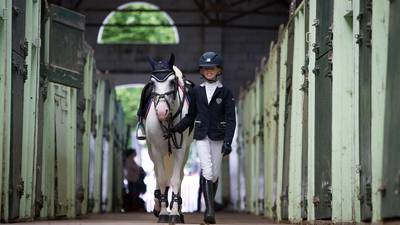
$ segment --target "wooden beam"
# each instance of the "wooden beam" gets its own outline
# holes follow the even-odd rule
[[[225,24],[227,24],[232,22],[245,16],[249,15],[262,9],[267,8],[277,3],[275,1],[269,2],[271,1],[264,3],[263,4],[252,9],[248,11],[244,12],[240,14],[227,19],[222,22]]]

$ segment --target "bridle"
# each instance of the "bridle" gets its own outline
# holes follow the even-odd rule
[[[182,89],[182,97],[179,96],[179,85],[178,78],[173,70],[171,73],[169,70],[158,70],[153,72],[151,77],[155,79],[156,81],[161,82],[167,80],[170,76],[175,75],[174,82],[174,86],[172,90],[164,93],[156,93],[153,89],[152,94],[152,100],[154,103],[155,110],[157,108],[158,104],[162,101],[166,103],[169,111],[169,114],[166,120],[167,124],[166,125],[158,119],[159,122],[164,134],[164,136],[168,141],[168,150],[171,155],[172,151],[172,145],[179,150],[182,146],[183,142],[183,133],[178,134],[180,135],[179,142],[176,133],[170,132],[170,129],[174,126],[173,121],[179,116],[182,120],[182,110],[184,102],[186,96],[185,89],[185,85]],[[171,109],[171,104],[166,97],[172,95],[175,102],[177,94],[178,96],[179,106],[176,112],[173,115]],[[165,77],[161,79],[153,74],[161,72],[169,72]]]

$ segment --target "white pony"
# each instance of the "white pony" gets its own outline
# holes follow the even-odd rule
[[[153,68],[151,81],[153,90],[152,93],[152,101],[145,121],[145,125],[149,155],[154,164],[156,179],[156,184],[154,214],[159,217],[158,223],[185,223],[181,209],[182,200],[180,196],[181,183],[183,178],[183,169],[188,157],[189,149],[190,145],[193,140],[193,132],[189,133],[189,128],[181,134],[179,133],[169,134],[168,129],[179,122],[188,112],[188,101],[186,100],[185,85],[182,73],[178,68],[174,66],[174,55],[172,54],[168,62],[162,61],[157,62],[150,58],[150,63]],[[168,205],[168,188],[170,185],[173,193],[170,208],[170,214],[167,209]]]

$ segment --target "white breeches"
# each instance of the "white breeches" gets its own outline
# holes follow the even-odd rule
[[[203,177],[208,180],[212,180],[213,182],[217,181],[218,178],[220,174],[221,164],[223,155],[222,155],[221,151],[223,143],[223,141],[214,141],[206,137],[205,139],[199,140],[196,141],[196,146],[198,153],[199,158],[200,160],[200,164],[202,171]]]

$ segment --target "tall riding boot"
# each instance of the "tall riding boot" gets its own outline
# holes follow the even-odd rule
[[[214,202],[214,197],[213,184],[212,180],[208,180],[203,177],[203,193],[205,202],[206,210],[204,216],[204,222],[210,224],[214,224],[216,223],[215,219]]]
[[[213,196],[215,200],[216,193],[218,188],[219,179],[217,179],[213,184]]]

